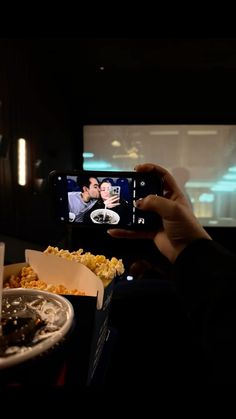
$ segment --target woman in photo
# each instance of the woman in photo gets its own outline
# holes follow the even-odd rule
[[[96,203],[91,210],[87,212],[84,219],[85,223],[94,223],[94,215],[92,214],[95,210],[102,209],[106,209],[114,212],[119,216],[111,219],[109,214],[111,214],[108,210],[108,212],[101,211],[101,215],[96,213],[95,223],[96,222],[103,224],[109,224],[115,223],[127,225],[131,219],[130,209],[127,201],[121,198],[121,187],[119,186],[112,185],[111,181],[105,178],[100,184],[100,197]]]

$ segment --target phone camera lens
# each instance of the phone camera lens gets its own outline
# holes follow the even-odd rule
[[[140,186],[145,186],[146,185],[145,181],[141,180],[143,181],[140,181]]]

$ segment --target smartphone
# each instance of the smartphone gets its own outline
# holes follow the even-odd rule
[[[161,224],[161,219],[158,214],[151,212],[143,211],[135,207],[135,201],[150,194],[163,196],[163,180],[158,174],[154,173],[139,172],[83,171],[74,171],[64,172],[54,171],[49,174],[49,181],[52,192],[56,218],[59,222],[71,224],[79,226],[92,226],[98,228],[104,227],[109,228],[147,229],[151,230],[160,228]]]

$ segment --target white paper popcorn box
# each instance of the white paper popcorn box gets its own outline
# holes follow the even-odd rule
[[[104,292],[104,287],[102,281],[89,269],[84,265],[78,262],[65,259],[55,255],[34,250],[26,249],[25,253],[26,261],[33,269],[41,280],[54,285],[62,284],[69,289],[77,289],[89,296],[97,297],[97,309],[99,310],[102,308]]]

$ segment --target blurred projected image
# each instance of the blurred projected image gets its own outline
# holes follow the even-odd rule
[[[83,132],[84,153],[83,170],[132,171],[136,164],[150,162],[156,163],[165,167],[172,173],[185,194],[195,214],[203,226],[236,226],[236,125],[85,125]]]

